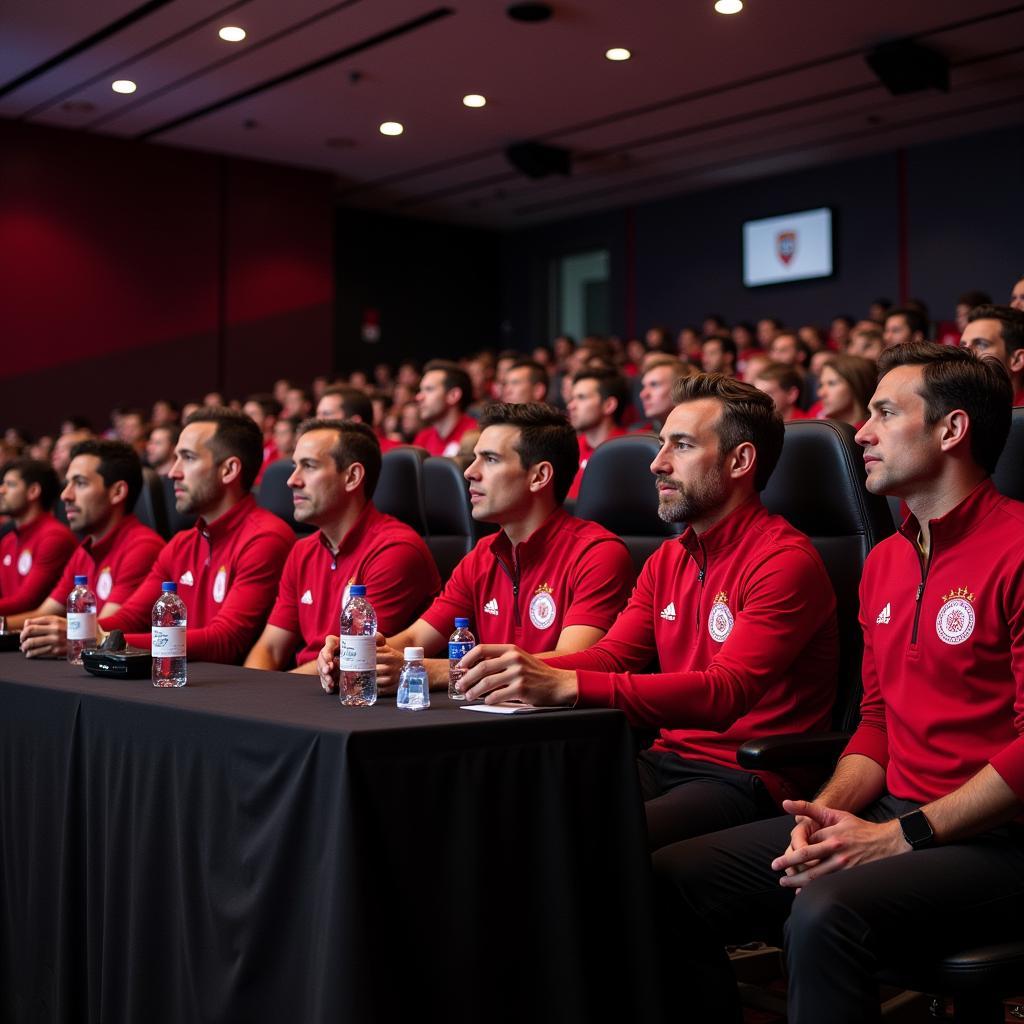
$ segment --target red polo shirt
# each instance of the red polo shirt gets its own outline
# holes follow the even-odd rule
[[[35,610],[44,600],[60,576],[63,569],[78,543],[74,534],[47,511],[22,528],[16,527],[0,538],[0,615],[12,615]]]
[[[450,433],[442,437],[434,426],[427,427],[418,433],[413,443],[417,446],[425,448],[431,455],[450,457],[458,454],[461,438],[467,431],[477,429],[477,421],[464,412]]]
[[[49,596],[63,605],[74,584],[74,575],[87,575],[91,589],[96,594],[98,611],[108,603],[122,605],[129,599],[151,570],[158,554],[164,546],[164,541],[158,534],[143,524],[133,515],[128,515],[109,533],[96,544],[87,536],[71,556],[60,580]]]
[[[586,651],[549,660],[552,666],[578,670],[579,706],[620,707],[635,724],[661,728],[655,748],[684,758],[737,768],[736,751],[744,741],[776,734],[828,729],[837,675],[838,645],[834,594],[825,567],[809,539],[779,516],[768,513],[755,496],[699,536],[690,528],[679,538],[666,541],[645,563],[628,605],[604,639]],[[759,773],[777,800],[793,791],[790,782],[770,773]],[[661,671],[652,674],[647,668],[656,658]]]
[[[584,471],[593,453],[597,449],[591,447],[584,434],[580,433],[578,437],[578,442],[580,455],[578,471],[568,493],[567,498],[573,500],[577,499]],[[626,430],[618,426],[613,427],[606,440],[626,434]]]
[[[336,554],[332,552],[322,532],[298,541],[288,556],[280,582],[277,599],[267,623],[301,637],[304,645],[295,655],[298,665],[315,659],[327,634],[337,633],[340,611],[352,583],[365,584],[368,598],[377,614],[379,631],[387,637],[413,623],[439,591],[441,582],[435,563],[424,541],[409,526],[377,510],[371,501],[344,538]]]
[[[103,630],[122,629],[130,645],[148,648],[152,606],[160,595],[162,581],[177,581],[178,591],[186,606],[188,615],[187,647],[189,660],[240,663],[261,631],[274,599],[281,571],[295,538],[291,530],[276,516],[258,507],[250,494],[209,525],[201,517],[193,528],[177,533],[161,551],[154,566],[133,597],[116,613],[99,621]]]
[[[513,547],[503,530],[482,539],[456,567],[444,589],[422,618],[445,637],[453,631],[455,616],[469,617],[476,640],[482,643],[512,643],[532,653],[554,650],[563,627],[581,624],[607,630],[626,601],[634,573],[628,551],[620,539],[596,523],[577,519],[558,507],[528,539]]]

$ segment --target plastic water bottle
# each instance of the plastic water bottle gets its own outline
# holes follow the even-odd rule
[[[476,639],[469,629],[469,618],[456,617],[454,621],[455,629],[448,642],[449,667],[449,680],[448,693],[449,699],[457,701],[465,700],[465,694],[457,691],[456,685],[466,672],[457,666],[462,657],[476,645]]]
[[[422,647],[405,647],[404,652],[404,664],[401,671],[397,695],[397,708],[408,710],[422,710],[430,707],[429,681],[426,669],[423,663],[424,651]]]
[[[162,585],[162,593],[153,606],[151,646],[152,662],[152,681],[154,686],[169,687],[179,687],[187,684],[186,633],[187,610],[184,603],[177,593],[177,583],[165,581]]]
[[[97,604],[95,594],[89,589],[87,575],[75,575],[74,580],[74,587],[68,595],[66,604],[67,620],[67,662],[74,665],[82,665],[82,651],[96,647]]]
[[[376,646],[377,616],[372,606],[365,596],[366,589],[365,585],[350,585],[350,598],[341,611],[339,637],[340,646],[339,653],[340,680],[339,698],[342,705],[366,707],[375,704],[377,699],[376,658]]]

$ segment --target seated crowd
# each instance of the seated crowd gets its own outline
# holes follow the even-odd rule
[[[666,977],[700,1001],[699,1020],[740,1020],[737,989],[724,946],[776,936],[785,923],[791,1021],[877,1019],[876,969],[898,953],[910,920],[920,941],[937,950],[1011,931],[1024,907],[1024,567],[1024,505],[999,495],[989,479],[1009,433],[1012,406],[1024,400],[1024,290],[1006,307],[970,292],[957,303],[958,346],[929,340],[929,319],[918,303],[790,332],[774,318],[730,327],[717,315],[671,339],[660,327],[627,342],[562,337],[530,354],[482,352],[459,363],[439,360],[316,380],[310,392],[288,380],[234,404],[213,393],[192,407],[161,399],[150,412],[116,409],[107,437],[72,415],[54,440],[8,431],[0,477],[0,609],[26,657],[60,657],[67,651],[65,600],[75,574],[86,574],[98,598],[98,639],[119,629],[134,646],[147,646],[151,608],[163,581],[175,581],[189,611],[189,658],[316,675],[327,693],[338,688],[338,612],[353,583],[365,585],[378,613],[377,672],[381,693],[395,692],[404,646],[423,647],[432,688],[448,687],[445,641],[457,616],[470,618],[479,643],[465,658],[459,687],[466,699],[621,709],[633,725],[657,734],[636,763],[661,901]],[[861,721],[823,790],[809,789],[806,773],[745,770],[736,757],[742,744],[779,733],[823,732],[830,727],[840,657],[836,599],[825,565],[809,539],[760,502],[783,449],[786,422],[810,417],[847,422],[863,450],[867,491],[901,500],[907,517],[868,557],[860,587],[864,694]],[[373,504],[384,452],[410,442],[463,468],[473,519],[494,526],[443,580],[422,536]],[[660,518],[682,532],[658,547],[636,575],[625,543],[602,526],[576,517],[570,507],[598,446],[631,430],[657,435],[660,446],[650,468]],[[146,471],[169,477],[176,511],[196,520],[166,541],[132,515]],[[316,529],[297,541],[291,526],[257,504],[254,494],[268,465],[288,458],[295,521]]]

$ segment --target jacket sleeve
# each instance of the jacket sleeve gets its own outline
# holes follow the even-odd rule
[[[572,601],[563,618],[562,628],[577,625],[589,626],[608,631],[627,602],[634,577],[634,570],[628,549],[618,537],[600,541],[586,550],[574,567]]]
[[[70,531],[65,530],[55,531],[40,540],[32,554],[32,566],[17,587],[0,598],[0,615],[10,615],[32,611],[39,607],[49,594],[78,545],[78,541]],[[63,603],[66,593],[60,599]]]
[[[1015,575],[1004,603],[1009,627],[1011,645],[1010,650],[1012,671],[1015,688],[1013,727],[1018,736],[990,759],[990,763],[1020,800],[1024,803],[1024,581],[1019,573]]]

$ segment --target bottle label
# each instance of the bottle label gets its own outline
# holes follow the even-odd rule
[[[475,646],[475,642],[460,641],[462,642],[448,642],[448,653],[449,661],[459,661]]]
[[[154,658],[174,658],[186,656],[186,626],[169,627],[152,626],[151,653]]]
[[[340,635],[339,664],[340,672],[365,672],[375,670],[376,662],[376,640],[374,635],[362,636]]]
[[[72,641],[96,640],[96,623],[97,617],[95,612],[81,613],[72,612],[67,614],[67,640]]]

